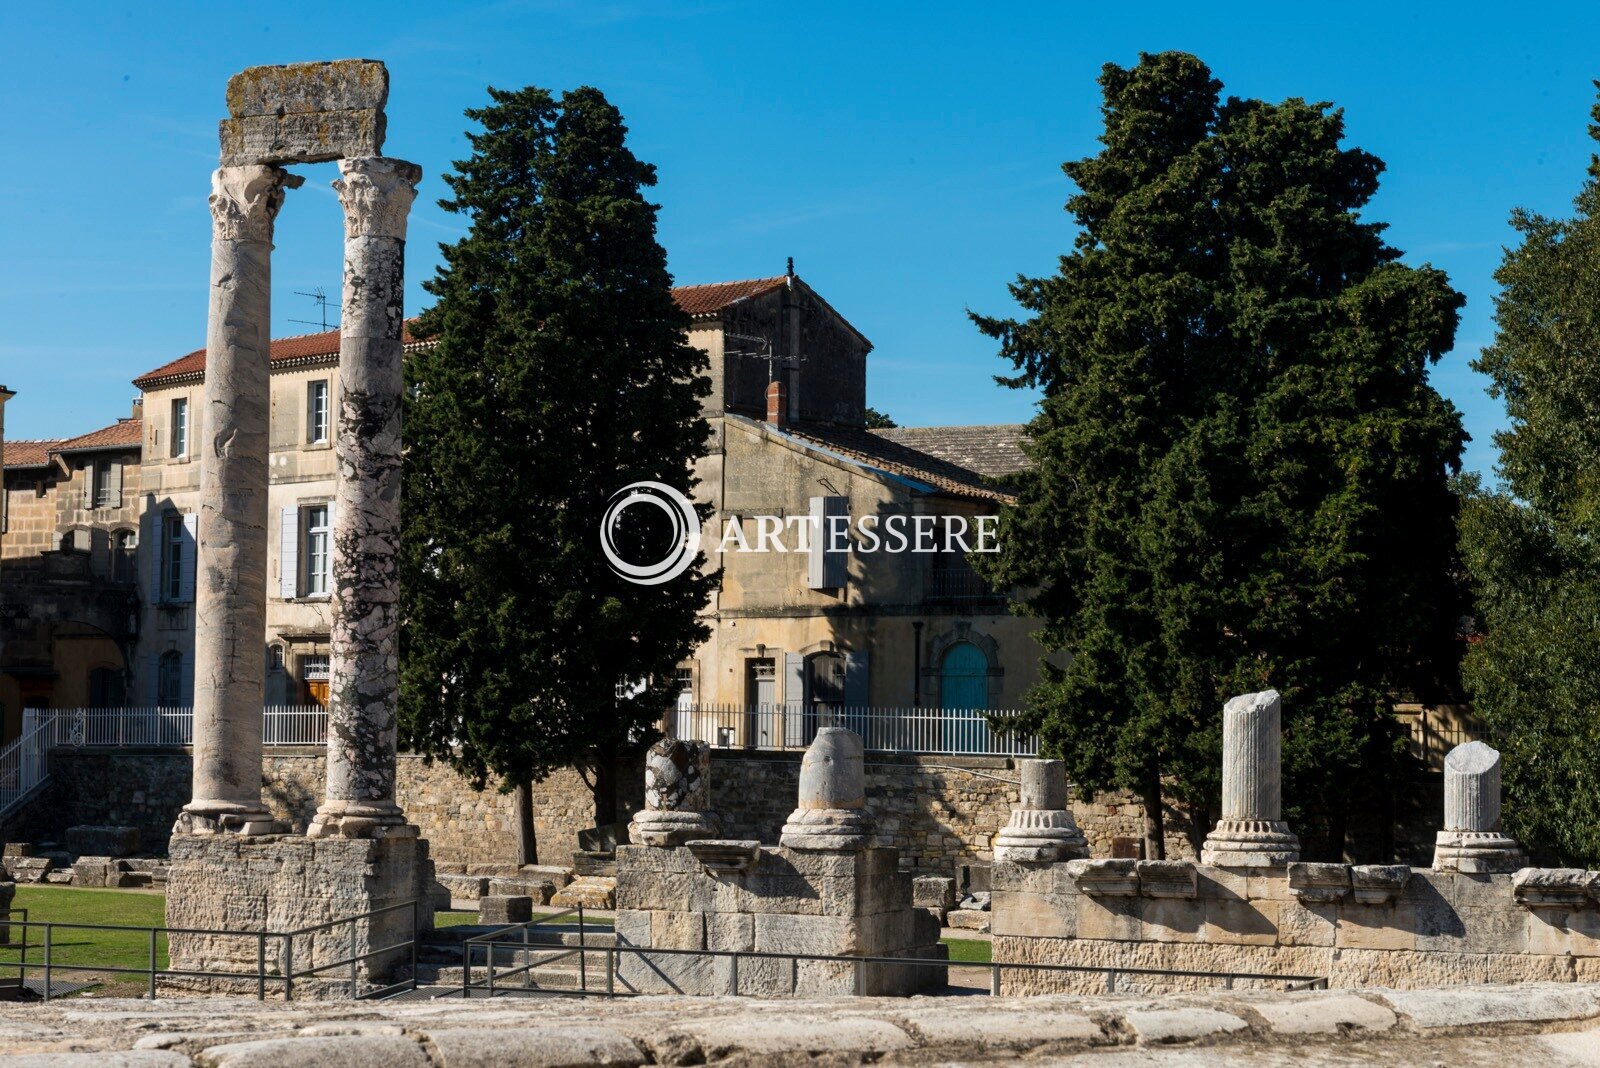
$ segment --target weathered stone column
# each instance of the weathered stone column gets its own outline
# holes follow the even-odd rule
[[[802,759],[797,807],[790,815],[781,833],[780,844],[786,847],[805,850],[854,850],[868,847],[872,826],[865,811],[864,746],[860,736],[842,727],[821,728]]]
[[[195,657],[192,798],[179,815],[173,833],[270,833],[277,830],[261,799],[268,496],[270,265],[274,221],[286,191],[304,181],[273,165],[220,167],[212,177],[213,232],[203,417],[197,438],[200,455],[200,502],[195,599]]]
[[[704,742],[687,742],[666,736],[651,746],[645,757],[645,808],[637,813],[629,826],[630,841],[635,844],[656,847],[676,846],[690,840],[714,837],[720,821],[710,810],[710,747]]]
[[[1020,762],[1021,775],[1019,805],[1011,811],[1010,820],[993,841],[995,861],[1030,863],[1052,862],[1088,856],[1086,840],[1077,826],[1071,810],[1064,764],[1058,760],[1024,760]]]
[[[338,471],[333,536],[329,726],[325,798],[307,832],[311,837],[416,835],[395,800],[398,678],[398,552],[400,535],[404,248],[408,215],[422,171],[414,164],[380,156],[340,160],[341,180],[333,182],[345,211],[345,252],[336,453]]]
[[[1202,850],[1202,863],[1228,867],[1263,867],[1282,866],[1299,859],[1299,841],[1281,818],[1281,698],[1274,690],[1232,697],[1224,707],[1224,749],[1222,818],[1207,837]]]
[[[1469,873],[1495,873],[1516,871],[1523,865],[1524,856],[1519,844],[1501,831],[1501,761],[1499,752],[1479,740],[1457,746],[1447,754],[1444,765],[1445,808],[1443,829],[1436,834],[1435,870]]]

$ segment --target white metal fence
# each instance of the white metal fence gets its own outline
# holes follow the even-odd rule
[[[1021,715],[1020,710],[958,709],[916,707],[896,708],[818,704],[763,704],[759,705],[691,705],[678,707],[672,715],[673,735],[684,740],[704,741],[715,748],[767,750],[799,750],[808,747],[821,726],[842,726],[860,734],[868,751],[916,754],[1036,756],[1039,743],[1034,736],[1007,726]]]
[[[189,707],[134,707],[25,710],[24,735],[30,722],[45,729],[47,745],[70,745],[82,747],[116,747],[137,746],[182,747],[193,743],[193,709]],[[327,710],[320,705],[302,706],[268,706],[263,709],[263,742],[267,745],[320,745],[326,741]]]

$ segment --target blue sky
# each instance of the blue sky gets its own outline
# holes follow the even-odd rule
[[[10,5],[0,17],[0,97],[6,101],[7,166],[0,173],[0,380],[20,393],[6,410],[10,438],[81,433],[128,412],[133,377],[203,343],[210,222],[205,202],[227,76],[246,65],[357,56],[386,60],[392,80],[386,153],[419,162],[427,174],[411,226],[408,302],[415,311],[442,242],[459,235],[460,221],[437,208],[441,175],[464,151],[462,109],[483,102],[485,85],[600,86],[628,117],[634,150],[660,167],[661,235],[680,283],[776,275],[791,254],[800,273],[873,340],[868,400],[908,425],[1023,421],[1033,398],[992,384],[1002,366],[963,310],[1007,311],[1006,284],[1015,273],[1048,273],[1072,237],[1059,163],[1095,151],[1100,64],[1172,47],[1201,55],[1234,95],[1329,99],[1346,109],[1350,139],[1388,162],[1385,184],[1370,211],[1412,262],[1441,266],[1469,299],[1456,350],[1435,369],[1435,382],[1463,411],[1472,436],[1467,466],[1488,471],[1501,413],[1467,363],[1492,335],[1492,279],[1513,205],[1565,213],[1594,145],[1586,135],[1600,7],[1547,4],[1509,16],[1480,5],[1203,5],[899,5],[565,2],[450,5],[435,3],[114,6]],[[295,290],[339,288],[341,229],[330,164],[312,168],[281,214],[274,268],[275,334],[305,333],[316,308]]]

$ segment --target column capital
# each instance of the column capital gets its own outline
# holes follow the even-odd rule
[[[276,166],[254,164],[218,168],[212,175],[212,191],[209,200],[214,226],[214,237],[221,240],[258,242],[270,245],[272,241],[274,220],[283,203],[285,190],[301,185],[304,179]]]
[[[414,163],[386,157],[343,158],[338,165],[342,178],[331,183],[344,207],[347,239],[365,237],[384,237],[405,240],[409,211],[416,194],[416,187],[422,176],[422,169]]]

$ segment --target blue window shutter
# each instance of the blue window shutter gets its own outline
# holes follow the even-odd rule
[[[831,589],[842,589],[847,585],[849,551],[848,542],[849,536],[846,531],[837,539],[840,545],[826,550],[823,556],[825,586]],[[835,525],[845,527],[846,523],[832,524],[833,518],[849,519],[849,498],[842,496],[830,496],[825,499],[824,543],[826,547],[831,538],[829,533]]]
[[[282,509],[280,515],[280,572],[279,597],[286,599],[292,599],[298,596],[299,586],[298,553],[299,527],[299,510],[297,506],[287,506]]]
[[[792,747],[803,747],[809,743],[806,729],[805,660],[803,656],[793,653],[784,653],[784,745]]]
[[[180,661],[180,670],[179,685],[181,697],[180,706],[192,707],[194,703],[195,679],[195,669],[193,652],[183,652]]]
[[[191,605],[195,599],[195,583],[197,571],[197,543],[198,513],[186,513],[183,517],[183,546],[182,571],[180,577],[180,602]]]

